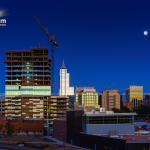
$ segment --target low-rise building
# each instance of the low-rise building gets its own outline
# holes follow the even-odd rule
[[[69,97],[67,96],[43,96],[23,95],[22,96],[18,96],[5,100],[5,117],[9,119],[27,119],[31,120],[33,119],[44,120],[44,127],[46,132],[50,133],[53,125],[53,120],[64,117],[66,117],[66,111],[69,110]],[[8,104],[7,102],[8,100]]]
[[[94,112],[86,112],[83,116],[83,131],[88,134],[101,135],[119,135],[124,134],[122,135],[129,134],[134,134],[134,115],[135,117],[136,113],[115,113],[111,111],[105,111],[103,112],[98,111]]]
[[[32,135],[41,136],[43,135],[43,120],[39,120],[35,119],[29,120],[20,119],[16,120],[10,120],[2,118],[0,120],[0,128],[1,126],[0,133],[1,135],[5,135],[9,134],[14,135],[29,135],[34,136]],[[11,131],[8,131],[9,130]]]
[[[101,107],[99,111],[95,111],[85,112],[82,110],[75,110],[67,111],[67,117],[65,120],[63,119],[56,120],[56,123],[54,129],[54,133],[55,133],[54,137],[58,139],[66,142],[65,139],[67,139],[67,143],[68,143],[89,149],[100,149],[127,150],[131,150],[136,149],[143,150],[143,148],[145,148],[149,147],[150,143],[148,140],[149,136],[150,135],[139,135],[137,136],[134,129],[134,117],[137,113],[114,113],[111,111],[105,111],[105,109]],[[60,128],[64,128],[63,132]]]

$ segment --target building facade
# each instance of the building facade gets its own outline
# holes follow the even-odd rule
[[[66,113],[69,109],[69,97],[67,96],[50,96],[50,97],[44,100],[44,126],[47,130],[48,133],[53,134],[53,122],[55,119],[64,118],[66,117]]]
[[[51,79],[50,72],[50,66],[51,62],[49,58],[48,57],[48,49],[44,48],[35,48],[31,50],[22,51],[24,50],[14,51],[6,51],[6,73],[5,90],[5,94],[7,97],[11,97],[21,95],[48,95],[48,97],[51,93],[51,87],[50,83]]]
[[[142,106],[143,96],[143,86],[129,86],[126,90],[126,99],[130,104],[130,109],[133,109],[139,107],[141,104]]]
[[[94,88],[93,87],[83,88],[79,87],[81,88],[77,88],[76,91],[76,95],[75,106],[76,108],[80,108],[80,107],[84,109],[84,110],[93,109],[99,108],[98,95],[98,94]]]
[[[115,108],[120,110],[120,95],[118,91],[114,89],[110,90],[103,91],[102,98],[102,107],[103,107],[107,110],[113,110],[111,109]]]
[[[77,89],[76,87],[75,96],[75,100],[74,105],[75,109],[77,109],[81,107],[82,109],[82,97],[81,96],[84,90],[84,88],[82,87],[78,87]]]
[[[59,91],[59,95],[62,96],[73,96],[74,94],[74,87],[70,87],[70,75],[67,71],[67,69],[64,63],[64,62],[63,60],[62,65],[60,69],[60,76]]]
[[[1,95],[0,96],[0,118],[5,116],[5,96]]]
[[[43,136],[43,120],[8,120],[4,118],[0,118],[0,124],[1,128],[0,133],[2,135],[4,135],[11,136],[9,135],[11,131],[11,134],[16,136],[20,135],[27,136]],[[8,132],[8,127],[12,129],[12,130]]]
[[[108,135],[110,136],[124,134],[134,134],[134,115],[135,117],[136,113],[118,113],[110,112],[109,110],[108,114],[106,110],[106,112],[102,112],[96,111],[98,112],[88,112],[84,114],[82,118],[83,120],[83,131],[88,134],[101,135]]]
[[[20,119],[38,119],[43,120],[44,118],[44,101],[47,101],[48,97],[46,96],[37,96],[29,95],[31,96],[25,95],[21,95],[19,96],[12,97],[10,98],[11,99],[7,98],[7,103],[5,105],[5,117],[9,118]]]
[[[81,147],[89,149],[102,150],[146,150],[150,148],[149,135],[144,133],[145,134],[135,134],[134,125],[134,118],[136,114],[134,113],[110,113],[110,111],[109,111],[105,113],[104,112],[100,113],[100,111],[91,113],[84,113],[83,111],[79,110],[73,111],[73,110],[67,112],[67,120],[66,118],[67,126],[67,143],[69,143]],[[64,137],[63,133],[60,135],[56,134],[60,138]],[[58,127],[63,124],[60,121],[60,124]]]
[[[47,108],[43,110],[45,111],[44,113],[45,117],[43,118],[46,118],[46,116],[51,120],[49,121],[53,121],[54,119],[63,118],[66,116],[66,111],[70,110],[69,109],[69,97],[67,96],[50,96],[48,100],[47,101],[43,101],[45,102],[44,104],[44,108]],[[48,113],[49,115],[48,117],[47,115]]]
[[[18,119],[33,120],[43,120],[44,122],[44,128],[46,132],[46,134],[52,133],[53,123],[54,120],[57,119],[61,118],[65,118],[66,114],[66,113],[69,109],[69,97],[67,96],[43,96],[23,95],[21,96],[16,96],[12,98],[8,99],[8,103],[6,103],[5,108],[5,117],[7,117],[9,119],[15,119],[20,120]]]
[[[150,107],[150,94],[146,94],[145,96],[144,94],[144,105]]]
[[[5,90],[5,116],[7,117],[11,117],[15,118],[20,117],[26,118],[27,117],[39,118],[43,118],[43,110],[41,109],[43,105],[43,100],[42,96],[50,96],[51,94],[51,77],[50,73],[51,63],[50,59],[48,57],[48,49],[46,48],[33,48],[35,49],[27,50],[14,50],[16,51],[10,50],[6,51],[6,69]]]
[[[61,141],[66,142],[67,142],[67,132],[66,134],[67,130],[66,117],[65,119],[63,118],[60,119],[58,119],[54,120],[53,129],[53,137]]]

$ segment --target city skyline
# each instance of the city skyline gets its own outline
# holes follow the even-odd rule
[[[106,89],[115,88],[122,92],[130,85],[140,85],[144,86],[144,92],[150,92],[149,79],[150,74],[147,68],[150,66],[149,57],[150,39],[149,35],[144,36],[144,32],[145,30],[149,31],[150,21],[148,20],[150,11],[148,7],[150,2],[146,1],[138,2],[125,1],[121,2],[117,0],[113,2],[103,1],[100,2],[96,0],[92,1],[73,1],[71,2],[67,0],[62,2],[45,0],[43,4],[43,1],[21,2],[24,6],[23,8],[18,4],[21,3],[15,0],[13,2],[9,0],[6,1],[2,0],[0,4],[1,7],[8,10],[7,23],[7,27],[0,27],[0,40],[1,44],[0,51],[12,49],[12,50],[23,49],[30,49],[40,43],[41,43],[41,47],[48,47],[50,50],[50,45],[48,45],[47,40],[43,34],[33,21],[32,16],[36,15],[48,28],[50,32],[55,32],[60,46],[59,47],[56,53],[56,70],[55,68],[56,80],[55,91],[58,92],[59,82],[59,70],[62,59],[64,58],[71,76],[71,82],[74,87],[84,86],[85,87],[92,86],[96,88],[98,92]],[[4,73],[0,71],[1,80],[0,93],[4,93]],[[2,53],[0,53],[0,58],[1,62],[0,69],[5,68],[2,64]],[[34,5],[34,11],[32,8]]]
[[[0,0],[0,140],[0,149],[14,149],[18,150],[27,149],[60,149],[67,150],[92,149],[97,150],[101,149],[110,150],[137,150],[150,149],[150,74],[149,70],[150,64],[149,58],[150,52],[150,1],[148,0],[91,0],[54,0]]]

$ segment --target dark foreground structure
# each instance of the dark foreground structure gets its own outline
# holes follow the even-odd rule
[[[65,137],[66,141],[65,142],[82,147],[95,150],[149,150],[150,148],[150,143],[149,138],[150,140],[150,135],[130,135],[118,136],[114,136],[114,137],[90,134],[88,134],[85,132],[83,132],[83,120],[82,120],[84,112],[82,111],[69,111],[67,112],[67,116],[66,123],[63,119],[63,121],[58,120],[58,122],[57,123],[61,123],[61,130],[63,127],[66,131],[66,133],[60,131],[59,134],[55,133],[55,138],[59,138],[60,135],[64,137]],[[60,130],[60,126],[57,124],[57,126]],[[56,129],[57,130],[55,126],[54,128],[54,133]]]

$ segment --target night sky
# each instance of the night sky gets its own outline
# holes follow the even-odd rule
[[[58,89],[59,70],[63,57],[67,67],[71,75],[71,85],[76,87],[81,86],[94,86],[97,90],[99,92],[105,89],[111,88],[115,88],[124,93],[125,88],[130,85],[144,85],[144,92],[150,92],[150,36],[143,36],[144,29],[150,32],[150,1],[148,0],[90,0],[0,0],[0,9],[7,9],[9,14],[7,17],[7,27],[0,27],[0,84],[0,93],[4,93],[4,73],[3,52],[4,50],[31,49],[40,43],[41,47],[50,47],[44,34],[32,19],[32,16],[36,16],[48,27],[49,32],[53,32],[56,34],[59,45],[56,54],[56,63],[55,74],[56,82],[55,89]]]

